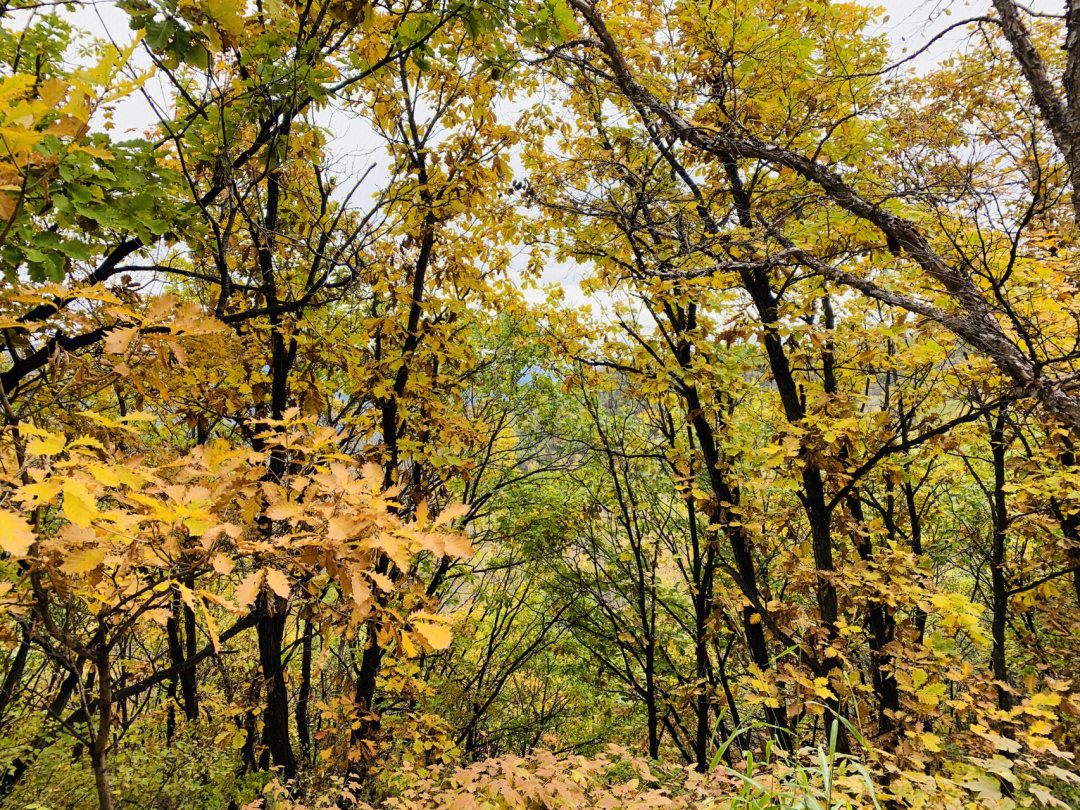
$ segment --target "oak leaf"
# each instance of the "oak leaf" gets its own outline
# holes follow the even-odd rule
[[[264,572],[264,569],[260,569],[249,574],[244,578],[236,590],[235,597],[238,606],[245,610],[251,607],[254,603],[258,595]]]
[[[265,577],[267,586],[276,594],[283,599],[288,598],[291,590],[288,578],[286,574],[278,569],[265,569]]]
[[[12,555],[18,557],[27,555],[36,538],[33,531],[24,518],[20,515],[5,509],[0,509],[0,548]]]

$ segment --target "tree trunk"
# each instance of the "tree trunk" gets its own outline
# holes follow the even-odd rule
[[[301,661],[301,677],[297,697],[296,714],[297,732],[300,743],[301,755],[306,759],[311,759],[311,747],[308,711],[311,689],[312,647],[312,625],[310,616],[305,618],[302,640]]]
[[[265,697],[263,740],[275,766],[280,767],[282,776],[285,780],[296,778],[297,763],[292,749],[289,730],[289,704],[282,658],[283,639],[287,615],[287,601],[279,597],[268,595],[265,591],[259,597],[258,608],[260,616],[257,626],[260,660]]]
[[[1006,544],[1008,521],[1005,487],[1006,481],[1006,445],[1004,437],[1005,411],[1000,411],[994,422],[991,435],[991,442],[994,476],[992,499],[992,529],[993,533],[991,545],[992,611],[992,641],[991,666],[994,677],[998,682],[998,706],[1004,710],[1011,708],[1012,702],[1008,689],[1009,679],[1005,648],[1008,611],[1008,588],[1005,569],[1006,561]]]
[[[91,766],[93,771],[100,810],[114,810],[114,805],[107,768],[107,753],[110,742],[113,705],[109,659],[102,640],[101,644],[102,650],[96,663],[98,672],[99,688],[99,705],[97,730],[90,749]]]
[[[22,624],[23,636],[9,669],[0,688],[0,728],[3,728],[3,720],[14,699],[15,694],[22,680],[30,646],[30,638],[31,632],[28,625]]]
[[[185,716],[189,723],[196,720],[198,715],[197,667],[193,665],[181,673],[179,678]],[[196,617],[194,611],[186,603],[182,603],[182,608],[184,615],[184,628],[185,660],[190,660],[195,658],[198,652],[197,646],[198,642]],[[194,574],[189,574],[185,582],[186,586],[194,592]]]
[[[352,731],[351,744],[356,745],[367,739],[379,726],[378,718],[375,709],[375,690],[383,652],[377,637],[377,626],[371,622],[368,627],[369,636],[361,661],[361,665],[355,687],[354,700],[357,710],[361,715],[359,725]]]
[[[892,657],[885,649],[895,636],[895,620],[879,599],[871,599],[867,619],[871,677],[878,704],[878,729],[882,734],[893,729],[892,717],[900,708],[898,685],[891,671]],[[858,491],[854,489],[848,499],[849,510],[858,528],[865,527],[866,523]],[[868,536],[860,535],[855,538],[856,550],[862,560],[869,563],[873,558],[873,548]]]
[[[166,632],[171,666],[175,667],[183,663],[183,655],[179,627],[179,615],[181,611],[181,598],[178,590],[174,587],[171,596],[170,615],[166,623]],[[175,735],[176,717],[176,703],[178,680],[178,676],[170,677],[167,692],[168,701],[166,727],[166,739],[171,743]]]

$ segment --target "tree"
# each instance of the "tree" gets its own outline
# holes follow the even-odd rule
[[[5,807],[288,808],[842,806],[1013,808],[1075,806],[1080,612],[1075,204],[1077,21],[998,1],[986,16],[960,22],[967,43],[931,66],[891,63],[876,11],[856,4],[799,5],[769,0],[566,2],[121,2],[133,33],[96,40],[81,6],[19,2],[0,5],[0,603],[0,803]],[[559,271],[580,281],[577,291],[541,285]],[[135,107],[151,115],[145,133],[125,131]]]

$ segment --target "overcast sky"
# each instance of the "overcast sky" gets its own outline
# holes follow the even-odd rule
[[[875,5],[884,9],[884,19],[876,25],[876,29],[888,34],[896,59],[912,53],[950,25],[967,18],[989,16],[992,7],[990,0],[929,0],[925,2],[914,2],[902,0],[879,0]],[[919,67],[926,67],[963,44],[966,35],[963,29],[949,33],[928,50],[925,56],[912,61]],[[1022,0],[1025,7],[1040,13],[1060,13],[1064,5],[1063,0]]]
[[[921,2],[906,0],[880,0],[872,5],[883,9],[882,14],[870,29],[888,35],[894,61],[915,53],[946,28],[965,19],[990,14],[990,0],[928,0]],[[329,146],[334,157],[335,167],[339,174],[356,177],[373,164],[386,166],[386,157],[381,145],[353,121],[341,114],[325,113],[320,121],[334,136]],[[78,11],[77,25],[89,29],[92,34],[107,36],[120,46],[130,41],[132,33],[127,26],[127,15],[117,9],[111,0],[100,0],[92,6]],[[147,98],[132,98],[117,110],[115,137],[122,138],[124,131],[139,136],[157,121]],[[939,60],[962,47],[968,35],[962,27],[944,36],[911,62],[911,67],[920,71],[930,68]],[[542,284],[561,284],[569,303],[584,303],[578,284],[582,269],[569,265],[551,265],[544,274]],[[145,86],[146,93],[159,104],[167,104],[169,93],[165,80],[151,79]],[[1051,0],[1027,0],[1025,7],[1041,13],[1060,13],[1062,2]],[[365,184],[374,191],[381,187],[380,171],[373,171]],[[143,53],[139,57],[139,64],[150,64]]]

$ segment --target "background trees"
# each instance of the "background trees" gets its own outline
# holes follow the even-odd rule
[[[1076,639],[1080,594],[1080,504],[1076,503],[1076,318],[1072,18],[1039,17],[1009,2],[970,24],[970,49],[918,75],[890,64],[867,7],[763,3],[568,3],[119,3],[133,38],[93,41],[72,9],[4,5],[0,59],[0,225],[3,441],[0,447],[0,639],[0,802],[9,807],[441,806],[478,800],[503,806],[780,801],[963,807],[1070,806],[1076,799]],[[533,288],[551,262],[575,267],[591,307]],[[142,133],[123,132],[130,109],[153,113]],[[359,170],[349,162],[359,142],[372,152]]]

